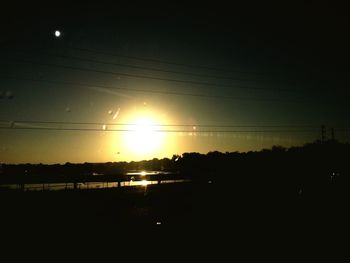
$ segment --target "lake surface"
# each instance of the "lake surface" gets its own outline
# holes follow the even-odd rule
[[[144,180],[141,178],[150,175],[161,175],[168,174],[170,173],[159,171],[132,171],[125,174],[131,176],[131,180],[127,181],[120,182],[119,187],[127,187],[136,186],[147,187],[147,185],[158,184],[180,183],[185,182],[191,181],[186,179],[168,180],[151,180]],[[74,183],[46,183],[42,184],[24,184],[24,187],[18,184],[11,184],[1,185],[0,189],[9,189],[18,190],[22,189],[25,191],[43,191],[48,190],[52,191],[59,190],[67,190],[74,189]],[[77,189],[93,189],[114,188],[118,188],[118,182],[101,182],[97,181],[95,182],[83,182],[77,183]]]

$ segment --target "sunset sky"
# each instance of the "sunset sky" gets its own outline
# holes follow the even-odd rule
[[[83,6],[32,6],[9,7],[7,15],[1,18],[0,103],[0,163],[49,163],[127,161],[168,157],[186,152],[231,151],[259,150],[273,145],[294,146],[319,139],[321,124],[334,128],[337,139],[349,142],[349,62],[349,19],[342,7],[330,1],[311,1],[308,5],[286,0],[282,6],[274,4],[194,5],[167,4],[163,6],[147,4],[143,6],[128,4],[108,6],[97,3]]]

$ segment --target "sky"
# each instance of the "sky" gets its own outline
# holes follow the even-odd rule
[[[321,124],[326,125],[327,136],[330,136],[330,128],[334,128],[336,138],[342,141],[349,141],[348,73],[349,69],[349,20],[345,7],[334,1],[309,1],[305,3],[294,1],[279,3],[234,2],[229,5],[215,3],[182,5],[178,3],[154,4],[118,3],[107,5],[97,1],[81,5],[75,4],[20,5],[5,7],[6,13],[1,19],[0,54],[0,163],[49,163],[126,161],[168,157],[186,152],[231,151],[259,150],[276,145],[288,147],[320,139]]]

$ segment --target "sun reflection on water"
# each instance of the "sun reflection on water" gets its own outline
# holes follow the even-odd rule
[[[150,181],[144,180],[143,179],[140,183],[140,185],[144,186],[148,186],[146,185],[150,184]]]

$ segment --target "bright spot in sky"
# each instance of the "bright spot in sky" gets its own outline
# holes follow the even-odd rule
[[[54,33],[56,37],[60,37],[61,36],[61,32],[58,30],[56,30],[55,33]]]
[[[117,151],[121,153],[118,157],[118,161],[132,161],[149,160],[155,158],[171,157],[178,146],[177,134],[167,132],[169,129],[164,126],[174,122],[171,118],[160,109],[148,108],[141,108],[137,107],[123,111],[123,114],[119,114],[120,108],[116,110],[112,109],[114,113],[118,113],[117,121],[124,125],[119,128],[123,131],[121,132],[111,132],[109,140],[106,138],[110,154],[110,158],[116,158],[115,152]]]
[[[131,153],[139,155],[150,154],[154,154],[158,150],[159,150],[163,143],[164,139],[164,133],[157,131],[159,128],[155,120],[150,117],[140,117],[131,122],[132,125],[130,125],[128,131],[125,135],[125,142],[128,149]]]
[[[140,174],[141,176],[145,176],[146,174],[145,170],[144,172],[143,170]]]

